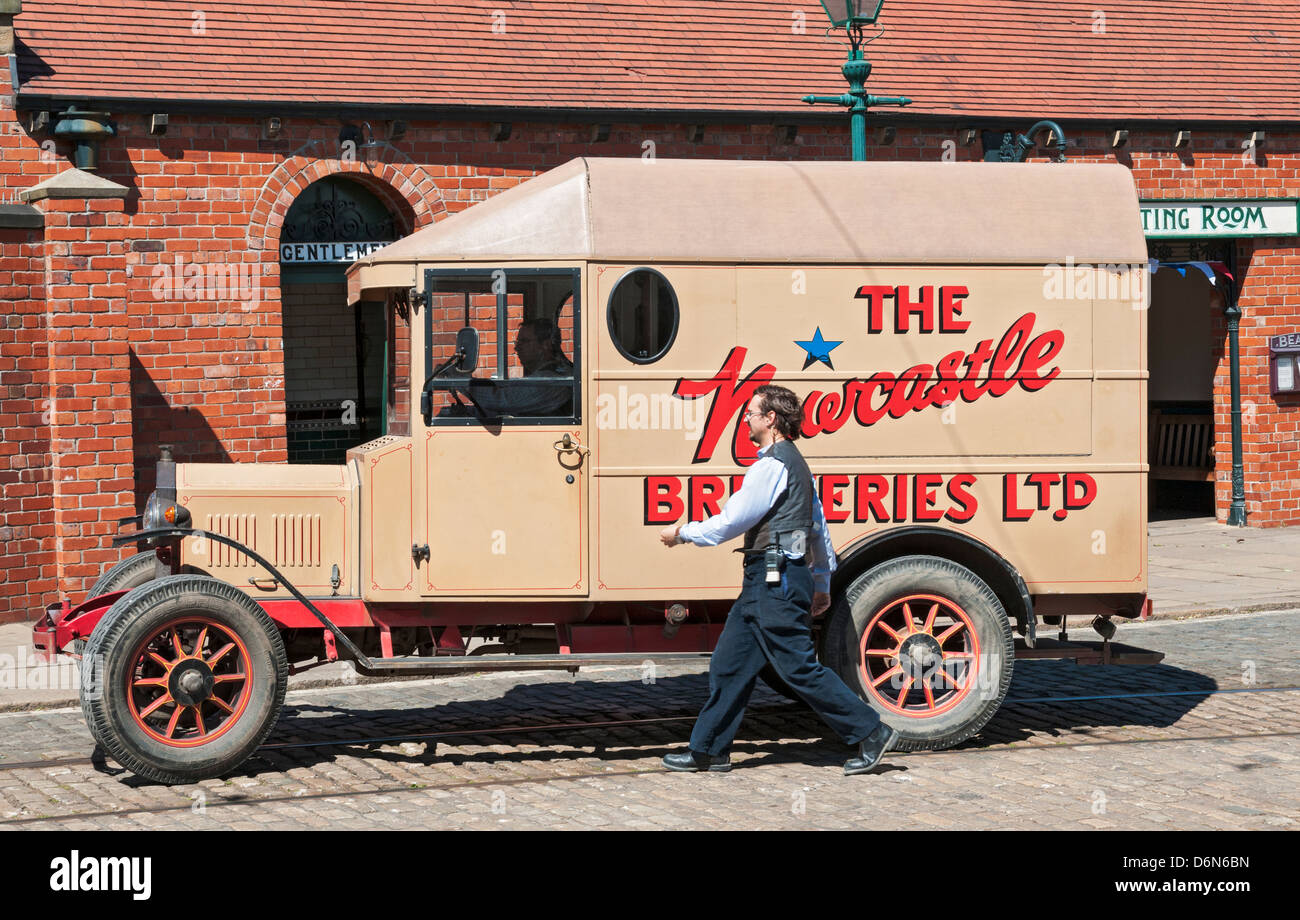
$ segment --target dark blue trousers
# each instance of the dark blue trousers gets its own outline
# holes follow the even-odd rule
[[[742,593],[732,608],[711,659],[709,675],[710,695],[691,733],[690,750],[715,757],[727,751],[738,729],[758,675],[766,662],[770,661],[778,673],[843,740],[855,745],[868,736],[880,723],[880,717],[832,671],[817,661],[811,631],[812,574],[803,562],[787,562],[779,584],[767,584],[761,555],[746,562]]]

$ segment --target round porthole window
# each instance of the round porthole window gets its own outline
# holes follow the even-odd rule
[[[679,308],[675,293],[665,277],[655,270],[641,268],[629,272],[618,281],[610,295],[607,318],[610,335],[620,353],[633,363],[646,364],[662,359],[672,345],[678,330]]]

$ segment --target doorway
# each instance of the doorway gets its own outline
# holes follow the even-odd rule
[[[1214,414],[1213,385],[1217,362],[1214,350],[1213,283],[1198,269],[1181,262],[1162,262],[1153,276],[1148,328],[1150,509],[1152,520],[1191,517],[1213,517],[1215,507]]]
[[[354,307],[348,304],[345,273],[350,263],[399,237],[398,221],[380,199],[359,183],[335,175],[311,184],[294,202],[285,218],[280,247],[287,445],[288,463],[342,464],[348,449],[386,433],[389,412],[385,370],[389,367],[391,343],[388,311],[384,303],[363,301]]]

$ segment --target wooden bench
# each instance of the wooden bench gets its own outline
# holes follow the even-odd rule
[[[1150,476],[1151,480],[1214,481],[1214,427],[1212,414],[1191,414],[1163,413],[1159,410],[1152,410],[1150,421]]]

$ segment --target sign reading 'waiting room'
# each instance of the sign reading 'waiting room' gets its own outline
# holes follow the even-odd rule
[[[1218,199],[1214,200],[1152,201],[1139,202],[1145,237],[1156,238],[1266,236],[1292,236],[1297,234],[1300,217],[1300,201],[1293,199],[1250,200]]]

